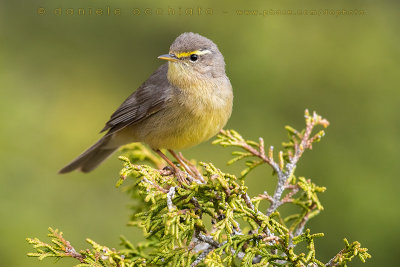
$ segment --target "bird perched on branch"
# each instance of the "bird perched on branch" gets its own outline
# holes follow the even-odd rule
[[[157,57],[168,62],[162,65],[134,92],[128,97],[112,115],[101,132],[107,132],[102,138],[70,163],[58,172],[65,173],[78,169],[83,172],[90,172],[121,146],[133,142],[143,142],[153,149],[176,170],[176,167],[159,149],[168,149],[172,155],[182,163],[180,157],[173,151],[180,149],[191,147],[209,139],[218,133],[226,124],[231,114],[233,98],[231,83],[225,72],[225,64],[224,59],[216,44],[207,38],[195,33],[187,32],[177,37],[170,47],[168,54]]]

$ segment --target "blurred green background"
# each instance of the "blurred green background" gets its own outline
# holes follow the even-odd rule
[[[48,226],[61,229],[78,250],[87,247],[84,238],[89,237],[102,244],[118,247],[120,233],[134,241],[142,239],[140,231],[125,226],[129,216],[129,197],[114,187],[121,165],[115,155],[91,174],[74,173],[61,176],[56,172],[100,137],[98,133],[113,110],[161,64],[156,56],[166,53],[175,37],[186,31],[197,32],[208,37],[218,44],[226,60],[228,74],[233,84],[235,96],[234,111],[227,127],[235,129],[248,138],[264,137],[266,142],[277,147],[287,138],[283,126],[287,124],[302,128],[304,108],[317,111],[331,122],[325,138],[305,155],[296,173],[310,178],[317,184],[327,186],[328,190],[320,197],[326,210],[307,225],[315,232],[325,232],[325,237],[317,240],[318,256],[326,262],[343,247],[343,238],[360,241],[374,257],[365,266],[398,266],[399,210],[398,206],[399,174],[398,154],[400,147],[399,99],[400,23],[398,1],[318,1],[256,1],[249,3],[237,0],[219,4],[214,1],[76,1],[10,1],[0,0],[0,176],[0,256],[2,266],[53,266],[52,259],[41,263],[24,255],[33,249],[24,241],[27,236],[45,239]],[[230,150],[213,146],[208,142],[183,152],[187,157],[212,162],[227,172],[237,173],[241,166],[226,166],[225,162],[230,156]],[[367,15],[238,15],[237,10],[254,10],[261,12],[272,9],[345,10],[365,10]],[[251,195],[273,188],[275,181],[268,168],[261,168],[248,178]],[[62,259],[58,266],[71,266],[75,261]],[[184,15],[187,8],[194,8],[194,15]],[[86,15],[77,15],[79,7],[85,9]],[[93,14],[97,8],[103,9],[103,15]],[[115,8],[120,8],[121,15],[112,15]],[[168,8],[175,9],[175,14],[168,15]],[[350,266],[361,266],[358,259]],[[108,5],[112,14],[106,14]]]

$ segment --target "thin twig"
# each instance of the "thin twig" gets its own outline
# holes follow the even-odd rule
[[[209,247],[204,250],[203,251],[199,256],[190,266],[193,267],[197,266],[200,263],[204,260],[207,256],[214,248],[211,246]]]
[[[278,164],[271,158],[266,156],[264,148],[264,143],[262,138],[260,138],[261,143],[260,144],[258,152],[255,148],[254,148],[248,144],[243,140],[238,143],[238,147],[239,146],[246,150],[255,156],[260,158],[261,159],[266,163],[269,165],[277,172],[280,170]],[[228,132],[223,132],[231,138],[235,138]]]
[[[258,200],[264,200],[262,199],[268,200],[271,204],[273,201],[272,195],[271,197],[265,190],[263,194],[260,194],[252,199],[255,201]]]
[[[309,211],[306,213],[298,225],[296,230],[293,235],[296,236],[297,236],[303,233],[304,228],[309,219],[309,216],[312,211],[316,208],[316,204],[315,204],[311,206]]]
[[[345,250],[346,249],[343,249],[339,251],[333,258],[329,260],[329,262],[324,265],[327,266],[332,267],[335,266],[339,266],[339,264],[334,262],[334,261],[342,255]]]
[[[253,205],[249,196],[246,192],[245,194],[242,194],[242,198],[243,198],[247,206],[254,211],[254,205]]]
[[[322,124],[324,127],[328,125],[328,121],[321,119],[318,120],[316,113],[313,113],[313,118],[307,121],[306,125],[306,129],[301,139],[300,144],[294,143],[294,154],[286,165],[283,172],[282,170],[277,171],[278,177],[278,183],[275,191],[273,197],[273,201],[266,213],[268,216],[274,212],[282,203],[280,200],[283,192],[285,189],[285,184],[289,178],[293,175],[294,170],[296,167],[298,161],[306,149],[310,149],[311,147],[310,136],[313,129],[316,124]],[[306,118],[308,113],[306,109]]]
[[[53,235],[64,244],[65,248],[64,250],[66,255],[70,256],[73,258],[77,259],[82,263],[86,262],[84,261],[85,257],[81,254],[77,252],[73,246],[71,245],[69,241],[65,240],[61,232],[60,233],[56,232],[57,230],[52,232]]]
[[[291,202],[293,201],[292,197],[299,191],[299,187],[296,185],[288,185],[284,188],[289,189],[293,189],[288,193],[286,194],[284,198],[283,198],[281,202],[283,203],[281,204]]]
[[[215,248],[217,248],[221,246],[221,244],[214,240],[212,239],[214,238],[205,235],[199,232],[196,236],[199,240],[209,244]]]
[[[146,178],[144,178],[141,180],[151,185],[158,190],[164,193],[165,193],[169,192],[165,189],[159,186],[158,184],[154,183]]]
[[[174,210],[175,208],[173,204],[172,198],[174,197],[175,193],[175,187],[171,187],[168,192],[167,195],[167,203],[168,209],[170,212]]]

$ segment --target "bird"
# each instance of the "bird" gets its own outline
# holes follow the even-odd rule
[[[226,74],[224,57],[214,42],[198,33],[186,32],[181,34],[174,40],[169,49],[169,53],[158,56],[158,59],[167,61],[158,68],[146,81],[123,102],[111,116],[100,133],[106,132],[97,142],[60,170],[59,173],[66,173],[76,170],[86,173],[93,170],[121,146],[135,142],[140,142],[146,144],[160,155],[175,171],[179,171],[176,167],[160,149],[166,149],[183,164],[182,160],[175,151],[195,146],[215,136],[226,124],[232,113],[233,97],[233,92],[230,80]]]

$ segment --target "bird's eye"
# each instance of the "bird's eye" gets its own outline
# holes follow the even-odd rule
[[[194,54],[190,55],[190,59],[193,63],[194,62],[198,60],[198,55],[197,54]]]

